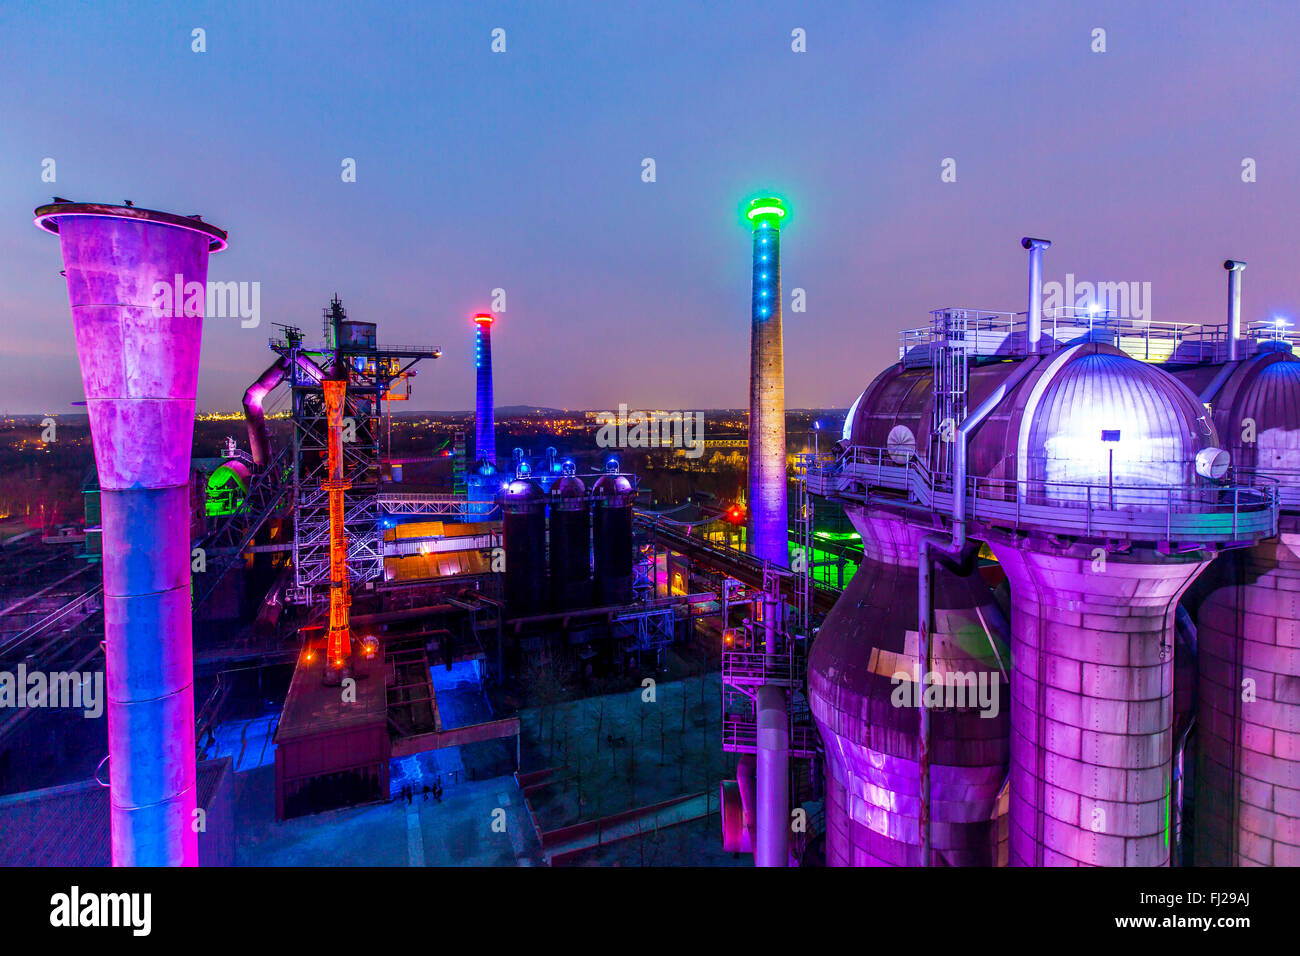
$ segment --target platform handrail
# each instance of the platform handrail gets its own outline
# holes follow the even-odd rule
[[[969,476],[965,490],[970,516],[988,524],[1109,536],[1149,536],[1164,540],[1199,540],[1221,542],[1270,537],[1278,532],[1279,484],[1260,474],[1256,483],[1205,483],[1178,485],[1113,484],[1029,479],[1003,479]],[[819,461],[808,468],[810,491],[827,496],[869,497],[872,488],[904,492],[907,502],[931,511],[950,512],[953,492],[950,478],[934,476],[923,460],[908,450],[851,445],[831,464]]]

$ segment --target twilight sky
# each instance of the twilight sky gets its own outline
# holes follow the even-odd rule
[[[507,308],[493,329],[497,401],[577,408],[742,406],[747,402],[749,245],[738,207],[760,189],[784,194],[792,210],[783,236],[787,405],[844,407],[897,353],[897,329],[924,324],[931,308],[1025,309],[1025,233],[1053,239],[1043,278],[1151,282],[1153,320],[1220,321],[1226,304],[1224,257],[1245,258],[1244,319],[1300,315],[1300,64],[1300,5],[1293,2],[935,2],[815,3],[584,2],[42,3],[8,0],[0,5],[0,384],[0,412],[67,412],[82,397],[57,241],[31,226],[31,210],[52,195],[198,214],[230,231],[230,249],[212,257],[209,279],[261,283],[261,327],[243,330],[235,319],[207,321],[198,403],[203,410],[235,410],[244,388],[267,363],[272,321],[320,330],[320,311],[336,290],[354,318],[379,322],[381,341],[441,345],[444,357],[423,367],[412,409],[472,406],[473,312],[490,307],[492,289],[505,288]],[[806,289],[807,312],[788,310],[793,288]],[[207,53],[191,52],[192,29],[206,30]],[[343,158],[356,159],[357,182],[341,181]],[[1105,29],[1106,53],[1091,52],[1093,28]],[[940,182],[944,159],[956,159],[956,182]],[[791,51],[793,29],[806,30],[806,53]],[[506,53],[492,53],[492,32],[505,29]],[[44,159],[55,159],[56,183],[41,181]],[[644,158],[655,160],[656,182],[641,181]],[[1255,160],[1257,182],[1242,182],[1244,159]]]

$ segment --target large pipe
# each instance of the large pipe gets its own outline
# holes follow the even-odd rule
[[[784,867],[789,863],[789,732],[785,688],[768,684],[759,687],[757,693],[757,812],[757,839],[755,845],[755,865],[761,867]]]
[[[1029,237],[1024,237],[1021,241],[1022,246],[1030,252],[1029,297],[1028,310],[1028,351],[1032,354],[1037,354],[1040,350],[1040,343],[1042,331],[1042,307],[1041,300],[1042,278],[1042,256],[1043,250],[1050,248],[1052,243],[1048,240]]]
[[[1224,269],[1228,271],[1228,327],[1227,331],[1228,361],[1237,361],[1239,357],[1239,341],[1241,333],[1241,276],[1247,264],[1243,261],[1229,259],[1224,261]]]
[[[189,515],[190,458],[209,253],[226,247],[226,233],[199,220],[140,208],[59,201],[36,209],[36,225],[59,236],[101,492],[112,864],[116,866],[197,866],[195,735],[192,672]]]
[[[266,396],[278,386],[288,374],[289,364],[286,357],[282,356],[270,366],[246,389],[243,399],[243,407],[247,426],[251,456],[257,470],[265,469],[270,460],[270,438],[265,422],[264,403]],[[297,365],[318,383],[326,377],[324,371],[305,355],[298,355]]]

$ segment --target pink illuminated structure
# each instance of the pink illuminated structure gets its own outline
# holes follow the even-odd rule
[[[196,390],[209,253],[226,247],[226,232],[197,219],[138,208],[59,201],[36,209],[36,225],[59,236],[101,491],[112,861],[115,866],[197,865],[196,780],[191,631],[189,478]]]
[[[879,375],[852,407],[835,460],[808,470],[809,492],[839,498],[861,532],[867,561],[825,623],[810,654],[810,702],[828,753],[828,856],[833,865],[992,863],[996,844],[986,825],[1001,814],[1000,777],[1007,773],[1007,862],[1027,866],[1168,866],[1182,798],[1177,783],[1186,731],[1174,721],[1175,623],[1179,600],[1219,550],[1257,545],[1232,563],[1243,579],[1268,576],[1260,588],[1220,587],[1205,603],[1201,675],[1218,800],[1236,800],[1241,820],[1207,806],[1219,851],[1290,856],[1289,833],[1261,802],[1293,789],[1294,775],[1274,741],[1286,713],[1279,698],[1235,712],[1233,670],[1257,676],[1268,695],[1295,666],[1282,649],[1296,616],[1289,602],[1276,600],[1293,576],[1286,535],[1278,545],[1280,485],[1268,471],[1294,468],[1283,454],[1232,475],[1216,424],[1239,431],[1239,414],[1287,429],[1286,407],[1294,390],[1291,356],[1256,361],[1259,385],[1239,407],[1212,420],[1200,396],[1169,371],[1124,351],[1149,349],[1158,332],[1091,309],[1042,311],[1039,301],[1044,239],[1024,239],[1030,258],[1030,308],[1019,315],[970,309],[938,309],[929,328],[905,331],[902,359]],[[999,708],[1009,723],[889,697],[888,673],[921,674],[936,682],[994,672],[1010,679]],[[1010,589],[1010,667],[997,651],[997,617],[976,586],[958,579],[974,565],[980,543],[995,553]],[[1198,363],[1212,377],[1223,336],[1178,336],[1170,344],[1182,364]],[[895,602],[910,591],[916,567],[917,613],[901,612]],[[1258,614],[1244,636],[1231,614]]]

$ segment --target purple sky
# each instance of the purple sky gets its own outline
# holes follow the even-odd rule
[[[507,290],[507,309],[494,328],[497,401],[578,408],[743,406],[747,398],[749,245],[737,211],[744,197],[769,188],[785,195],[792,209],[783,241],[788,405],[844,407],[897,352],[897,331],[946,304],[1015,311],[1025,308],[1025,233],[1053,239],[1043,278],[1151,282],[1154,320],[1220,321],[1226,304],[1224,257],[1246,259],[1244,318],[1300,314],[1299,4],[1289,3],[729,3],[347,3],[331,14],[306,3],[3,4],[0,13],[0,297],[0,411],[60,413],[82,397],[57,243],[31,226],[31,209],[53,195],[199,214],[230,231],[230,249],[212,258],[210,279],[261,282],[261,328],[212,319],[205,332],[200,408],[236,409],[244,386],[270,361],[271,321],[319,330],[320,310],[337,290],[353,318],[378,321],[383,341],[440,345],[445,355],[420,375],[413,409],[472,406],[472,312],[489,307],[492,288]],[[806,289],[807,312],[789,312],[789,290]],[[192,28],[206,29],[208,53],[190,52]],[[358,182],[341,182],[342,158],[357,159]],[[492,28],[506,29],[507,53],[490,52]],[[939,181],[943,158],[957,159],[957,182]],[[1107,53],[1090,52],[1094,27],[1105,28]],[[807,53],[791,52],[792,29],[806,30]],[[657,182],[641,182],[642,158],[656,160]],[[1243,158],[1257,161],[1258,182],[1242,183]],[[57,183],[41,182],[44,158],[56,160]]]

